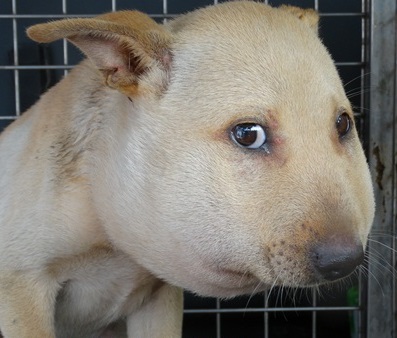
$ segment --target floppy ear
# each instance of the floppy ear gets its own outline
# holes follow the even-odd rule
[[[171,34],[153,20],[146,15],[137,11],[123,11],[105,14],[92,19],[69,19],[36,25],[28,28],[27,33],[30,38],[38,42],[46,43],[65,38],[80,48],[102,73],[107,85],[128,95],[133,95],[137,93],[140,76],[157,66],[165,70],[170,66],[171,58],[170,46],[171,42]]]
[[[318,33],[318,29],[319,17],[318,13],[315,10],[311,9],[303,9],[298,7],[286,5],[281,5],[280,9],[288,12],[297,17],[301,20],[311,28],[317,33]]]

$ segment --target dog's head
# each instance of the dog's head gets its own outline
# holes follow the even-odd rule
[[[84,51],[102,73],[107,85],[128,96],[132,102],[113,109],[117,111],[113,126],[112,143],[96,163],[93,197],[112,241],[159,277],[177,285],[205,295],[228,296],[259,290],[270,285],[306,286],[335,280],[350,274],[362,261],[368,233],[373,219],[374,205],[371,182],[364,154],[356,132],[352,110],[332,60],[316,34],[318,17],[315,12],[291,7],[272,8],[255,2],[233,2],[210,7],[185,15],[163,26],[136,11],[110,14],[94,19],[76,19],[35,26],[28,33],[42,43],[66,36]]]

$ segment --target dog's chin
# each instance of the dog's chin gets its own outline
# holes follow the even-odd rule
[[[230,269],[217,268],[206,273],[206,279],[199,278],[193,283],[192,288],[187,288],[191,291],[202,296],[212,297],[229,298],[247,294],[250,294],[266,290],[269,286],[261,282],[262,281],[251,273],[235,271]]]
[[[337,283],[345,278],[342,278],[332,281],[325,280],[316,278],[316,276],[309,276],[304,280],[299,281],[279,280],[272,283],[266,282],[262,279],[249,272],[242,272],[227,268],[216,268],[202,273],[200,278],[196,278],[194,282],[187,289],[201,296],[226,298],[230,298],[243,295],[249,295],[267,290],[269,290],[274,287],[310,288]]]

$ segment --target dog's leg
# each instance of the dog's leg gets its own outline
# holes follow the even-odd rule
[[[148,300],[139,310],[134,312],[131,316],[127,318],[127,326],[128,338],[133,338],[137,337],[146,338],[159,338],[163,337],[172,338],[181,338],[183,307],[183,291],[179,288],[165,284],[154,293],[151,299]]]
[[[5,338],[55,338],[54,323],[54,311],[56,295],[60,285],[55,281],[48,278],[34,276],[21,272],[17,273],[3,273],[0,277],[0,328]]]

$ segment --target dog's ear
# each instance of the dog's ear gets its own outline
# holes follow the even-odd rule
[[[109,87],[114,88],[128,95],[132,96],[138,92],[139,78],[154,67],[159,67],[165,70],[170,67],[171,59],[170,45],[172,38],[170,33],[164,28],[146,15],[137,11],[121,11],[102,15],[95,18],[69,19],[40,24],[28,28],[27,33],[30,38],[38,42],[46,43],[65,38],[80,48],[102,73],[106,83]]]
[[[311,9],[303,9],[298,7],[286,5],[281,5],[280,9],[288,12],[297,17],[301,20],[311,28],[317,33],[318,33],[318,29],[319,17],[318,13],[315,10]]]

